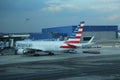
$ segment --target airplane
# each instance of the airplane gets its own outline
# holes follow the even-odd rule
[[[92,40],[94,39],[94,35],[87,43],[80,43],[81,35],[82,37],[83,30],[85,23],[83,20],[77,27],[74,31],[71,36],[69,36],[68,40],[64,41],[37,41],[39,40],[35,41],[30,40],[32,41],[23,41],[25,40],[21,41],[16,41],[16,47],[15,45],[16,52],[15,50],[16,54],[24,54],[28,53],[30,54],[34,53],[33,54],[37,51],[46,52],[50,55],[54,55],[53,51],[54,52],[65,52],[76,51],[74,50],[83,46],[90,45],[94,44],[93,43]]]

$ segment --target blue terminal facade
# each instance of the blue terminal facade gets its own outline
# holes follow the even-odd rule
[[[68,26],[58,27],[48,28],[44,28],[42,29],[42,33],[31,33],[29,38],[32,39],[36,39],[34,40],[38,39],[36,40],[41,39],[56,39],[62,37],[60,36],[65,37],[70,36],[74,30],[77,26],[75,25],[71,25],[73,26]],[[114,25],[107,25],[103,26],[105,25],[99,26],[88,26],[86,25],[83,30],[83,32],[92,32],[107,31],[114,31],[116,34],[116,40],[118,37],[118,26]]]
[[[117,33],[118,29],[118,26],[85,26],[84,31],[116,31]]]
[[[30,33],[30,35],[29,39],[35,40],[44,39],[51,39],[52,37],[52,35],[51,34],[43,33]]]

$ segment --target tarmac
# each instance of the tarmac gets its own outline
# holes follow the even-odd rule
[[[57,60],[70,58],[81,57],[97,56],[102,56],[103,54],[103,56],[107,55],[111,55],[120,54],[120,48],[109,48],[103,47],[105,48],[99,48],[85,49],[79,49],[78,48],[77,53],[54,53],[56,54],[51,56],[46,54],[42,54],[39,56],[35,56],[21,55],[1,55],[0,58],[0,65],[9,64],[18,63],[31,62],[36,61],[51,60]],[[97,52],[95,51],[100,52],[100,54],[92,53],[82,53],[85,51],[92,51]]]
[[[39,56],[17,55],[13,55],[13,53],[11,53],[8,55],[1,55],[0,58],[0,79],[3,80],[120,80],[120,48],[118,47],[102,47],[104,48],[79,49],[78,49],[76,54],[74,53],[55,53],[55,55],[49,56],[51,55],[42,54]],[[95,51],[100,52],[100,54],[92,53],[83,53],[83,51]],[[8,52],[9,54],[9,51]]]

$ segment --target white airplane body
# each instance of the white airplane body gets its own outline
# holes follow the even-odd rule
[[[18,50],[18,52],[22,53],[22,52],[26,53],[24,52],[28,52],[26,51],[31,49],[32,50],[33,49],[42,51],[46,52],[44,51],[48,52],[47,51],[49,52],[50,51],[56,52],[54,51],[66,52],[71,49],[73,48],[66,48],[70,46],[64,44],[64,41],[48,41],[50,42],[46,41],[18,41],[17,44],[19,52]],[[67,47],[65,48],[59,48],[61,47]],[[63,46],[61,46],[62,43]],[[23,50],[24,50],[24,51],[23,52]]]
[[[29,53],[31,51],[35,52],[33,51],[39,51],[48,52],[48,53],[53,55],[53,52],[59,51],[60,52],[68,52],[72,50],[76,50],[75,49],[83,46],[84,45],[89,45],[93,44],[92,41],[94,37],[90,38],[92,39],[86,43],[80,43],[80,40],[82,33],[84,25],[84,21],[82,22],[81,22],[80,26],[77,27],[72,35],[73,36],[69,36],[71,37],[66,41],[17,41],[16,44],[16,52],[19,54]]]

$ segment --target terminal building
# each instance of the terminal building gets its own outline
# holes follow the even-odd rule
[[[15,46],[15,42],[19,40],[21,40],[28,39],[30,35],[31,34],[25,33],[9,33],[3,34],[5,33],[0,33],[0,49],[7,48],[13,48]]]
[[[113,25],[112,27],[112,25],[110,26],[104,25],[106,26],[102,25],[104,26],[85,26],[83,30],[83,35],[82,33],[81,41],[87,41],[93,36],[95,36],[94,40],[96,41],[105,40],[114,40],[118,39],[118,26]],[[54,39],[55,38],[61,38],[61,35],[63,37],[67,37],[72,34],[72,33],[77,26],[63,26],[65,27],[60,27],[48,28],[44,28],[42,29],[42,33],[52,33]]]

